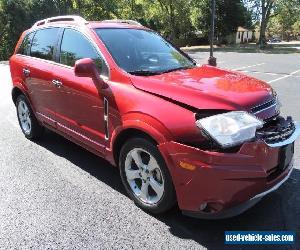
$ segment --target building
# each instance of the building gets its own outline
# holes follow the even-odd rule
[[[238,27],[236,35],[236,44],[247,43],[251,41],[252,41],[253,37],[253,31],[242,27]]]

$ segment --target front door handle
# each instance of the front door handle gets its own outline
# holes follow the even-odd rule
[[[30,74],[30,70],[26,68],[23,68],[23,73],[25,77],[28,77]]]
[[[57,80],[52,80],[52,82],[57,88],[61,88],[63,84],[61,84],[63,83]]]

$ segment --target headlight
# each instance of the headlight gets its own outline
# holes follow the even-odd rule
[[[233,111],[227,113],[216,115],[201,119],[196,121],[196,125],[201,129],[202,129],[223,147],[229,147],[237,145],[249,140],[254,139],[257,128],[261,128],[263,126],[263,122],[259,120],[255,117],[246,112],[242,111]]]

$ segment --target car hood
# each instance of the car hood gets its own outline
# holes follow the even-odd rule
[[[265,82],[252,78],[240,73],[221,69],[205,65],[201,67],[185,70],[181,70],[163,74],[145,77],[133,76],[131,80],[134,86],[139,89],[153,94],[158,95],[194,108],[209,110],[213,109],[220,110],[243,110],[251,112],[251,108],[270,101],[274,98],[272,88]],[[274,116],[276,112],[274,109],[273,114],[262,114],[260,118],[268,118],[266,116]]]

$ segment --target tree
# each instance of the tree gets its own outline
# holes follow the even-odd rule
[[[252,25],[251,14],[244,5],[241,0],[216,0],[216,15],[215,32],[216,36],[220,43],[226,40],[226,36],[234,34],[237,30],[238,26],[242,26],[250,29]],[[201,30],[204,35],[208,36],[210,31],[211,7],[211,0],[207,0],[203,1],[194,0],[192,10],[192,22],[196,27],[197,30]]]
[[[119,18],[120,19],[134,19],[151,28],[161,33],[172,40],[176,45],[189,45],[191,41],[197,43],[198,38],[196,34],[202,34],[202,39],[207,40],[210,28],[211,4],[211,0],[0,0],[0,59],[5,60],[12,54],[15,46],[22,32],[30,27],[38,20],[53,16],[71,14],[79,15],[89,20],[98,20]],[[217,6],[216,33],[219,38],[235,32],[238,26],[251,26],[251,22],[249,13],[246,9],[241,0],[217,0]]]
[[[260,21],[260,29],[259,44],[261,48],[265,47],[267,39],[266,38],[266,31],[270,22],[278,27],[281,27],[282,33],[288,40],[291,33],[293,23],[299,19],[299,8],[300,0],[243,0],[248,8],[253,10],[253,19]],[[270,27],[271,33],[275,31],[274,26]]]
[[[260,22],[260,27],[259,44],[260,48],[264,48],[267,43],[266,34],[267,26],[273,13],[276,6],[276,0],[245,0],[245,2],[249,8],[253,10],[253,14],[257,20],[258,19]]]
[[[293,24],[292,28],[294,37],[295,36],[298,40],[298,38],[300,35],[300,20],[298,20]]]
[[[117,17],[115,16],[118,15],[116,2],[118,0],[0,0],[0,60],[7,60],[12,53],[19,38],[23,31],[31,27],[36,21],[53,16],[71,14],[76,14],[81,15],[86,18],[89,18],[94,20],[98,20]]]
[[[270,19],[273,8],[274,8],[275,0],[261,0],[261,18],[260,29],[259,44],[261,48],[263,48],[267,42],[266,35],[266,31],[268,23]]]
[[[192,29],[190,18],[190,9],[189,7],[190,1],[182,0],[156,0],[152,7],[153,9],[159,7],[156,12],[159,14],[165,27],[164,32],[166,36],[170,37],[173,41],[177,39],[182,35],[184,36],[187,33]]]
[[[27,13],[30,11],[29,6],[29,1],[15,0],[7,0],[5,1],[1,1],[1,7],[0,18],[1,22],[0,29],[1,29],[0,34],[1,34],[0,39],[0,60],[5,60],[13,53],[14,47],[20,35],[24,30],[30,26],[30,19]]]
[[[276,9],[274,9],[274,13],[272,18],[270,20],[268,27],[268,33],[271,35],[279,35],[285,40],[290,40],[294,34],[294,28],[293,30],[294,25],[299,19],[300,11],[299,0],[291,0],[287,1],[281,0],[277,0],[276,7]]]

